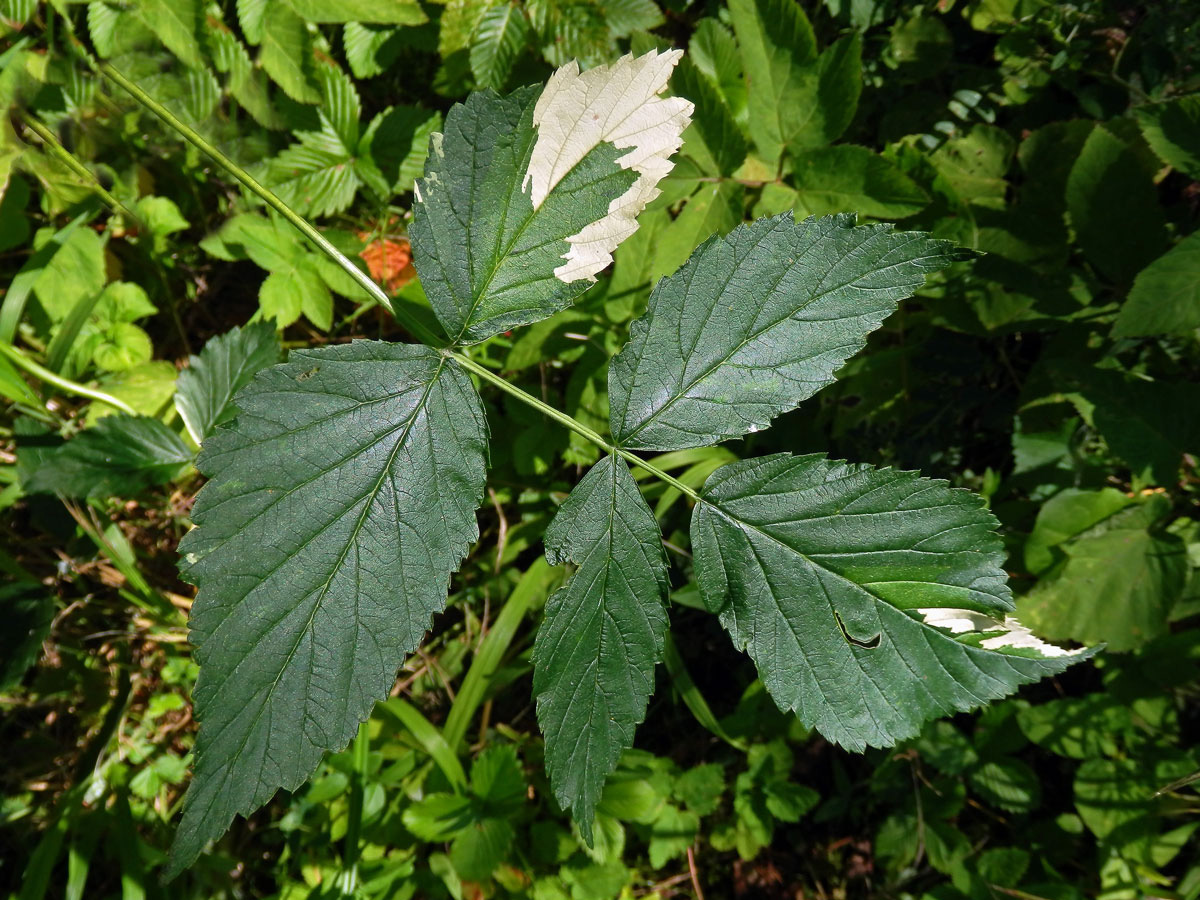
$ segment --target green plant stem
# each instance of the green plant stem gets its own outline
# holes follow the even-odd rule
[[[360,723],[358,732],[353,744],[353,770],[349,797],[347,827],[344,840],[343,863],[338,885],[344,896],[354,896],[358,888],[358,864],[361,852],[361,836],[364,796],[369,760],[369,719]]]
[[[434,347],[443,345],[437,336],[403,311],[394,307],[385,291],[367,274],[356,266],[313,226],[289,207],[274,193],[265,187],[188,125],[178,118],[108,62],[100,61],[96,66],[98,71],[128,92],[132,97],[205,154],[283,217],[351,276],[374,299],[393,314],[406,329],[422,342]]]
[[[541,401],[460,353],[450,348],[427,328],[392,303],[382,288],[338,250],[316,229],[272,192],[159,103],[109,63],[102,61],[96,64],[97,70],[123,88],[137,101],[156,115],[274,209],[351,276],[375,299],[391,312],[412,335],[428,346],[439,349],[446,356],[507,393],[598,446],[607,453],[616,454],[630,464],[639,467],[675,488],[694,501],[701,499],[696,491],[632,453],[608,442],[599,434],[568,415]]]
[[[442,350],[443,354],[453,359],[465,368],[519,400],[536,409],[544,415],[595,444],[607,453],[617,455],[632,465],[639,467],[680,491],[694,501],[700,501],[700,495],[690,487],[631,452],[608,442],[600,434],[568,415],[531,395],[460,353],[450,350]]]
[[[17,114],[18,119],[43,142],[46,151],[86,182],[88,187],[95,193],[115,212],[127,217],[134,222],[138,221],[136,216],[119,200],[101,185],[95,175],[89,170],[72,154],[63,147],[51,130],[43,123],[24,110],[18,107]]]
[[[48,369],[29,359],[10,344],[0,342],[0,354],[38,379],[69,393],[89,398],[104,403],[129,415],[136,416],[136,411],[123,401],[104,392],[69,380],[60,376]]]

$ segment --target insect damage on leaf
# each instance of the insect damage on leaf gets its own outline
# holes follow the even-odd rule
[[[627,55],[611,65],[580,72],[576,61],[556,70],[536,104],[533,121],[539,132],[522,187],[531,189],[534,210],[539,209],[554,186],[596,146],[604,141],[631,151],[617,160],[622,168],[635,170],[640,177],[624,194],[610,202],[607,214],[567,239],[572,247],[553,274],[564,283],[584,278],[591,280],[612,261],[612,251],[637,229],[636,215],[660,193],[657,185],[673,168],[671,158],[682,144],[682,134],[690,121],[694,104],[680,97],[659,98],[683,52],[675,49],[662,54],[652,51],[640,57]]]
[[[1007,616],[1001,619],[969,610],[939,607],[935,608],[918,608],[916,612],[923,616],[925,624],[946,629],[957,635],[979,633],[982,638],[979,643],[980,648],[987,650],[1021,650],[1032,651],[1044,658],[1073,656],[1085,652],[1083,648],[1068,650],[1041,640],[1015,617]]]

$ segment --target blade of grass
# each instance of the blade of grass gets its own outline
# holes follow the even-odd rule
[[[731,736],[724,730],[691,677],[681,656],[669,632],[664,643],[664,662],[673,684],[698,723],[713,734],[733,747],[744,752],[748,749],[745,742]]]
[[[13,363],[45,383],[50,384],[68,393],[102,402],[131,416],[137,416],[136,411],[123,401],[100,390],[79,384],[63,377],[31,360],[10,344],[0,341],[0,353]]]
[[[544,558],[539,556],[521,577],[487,634],[482,640],[452,705],[442,732],[447,745],[454,751],[459,751],[471,721],[482,703],[522,621],[529,612],[539,607],[562,576],[562,570],[550,567]]]
[[[381,704],[377,708],[391,715],[413,736],[442,772],[456,792],[465,792],[467,784],[467,778],[460,762],[440,731],[417,710],[401,698],[393,697]]]
[[[101,296],[101,292],[96,292],[80,299],[60,326],[50,343],[46,352],[47,367],[56,372],[61,373],[76,339]]]
[[[361,833],[365,784],[368,773],[370,741],[369,720],[361,723],[353,745],[353,766],[349,794],[347,829],[345,833],[342,868],[336,883],[343,896],[352,898],[358,890],[358,865],[361,854]]]

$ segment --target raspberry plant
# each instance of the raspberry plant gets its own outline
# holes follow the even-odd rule
[[[774,701],[835,742],[857,750],[910,738],[929,719],[982,705],[1085,657],[1041,642],[1013,618],[996,523],[979,496],[915,474],[787,453],[726,464],[697,492],[651,465],[637,453],[703,447],[760,430],[826,385],[890,313],[932,273],[968,256],[948,242],[836,215],[796,222],[791,213],[764,218],[704,242],[678,271],[658,283],[626,346],[611,360],[609,438],[528,395],[471,359],[468,345],[548,317],[575,300],[607,265],[670,167],[693,108],[687,100],[662,96],[679,51],[633,55],[582,73],[569,63],[542,89],[478,93],[454,108],[432,140],[411,227],[413,259],[443,335],[399,307],[394,311],[423,344],[368,341],[293,352],[285,363],[261,370],[236,396],[237,416],[207,435],[197,465],[210,479],[194,507],[195,528],[181,544],[184,575],[199,587],[190,633],[202,671],[193,697],[200,725],[194,775],[168,871],[187,867],[233,820],[307,780],[327,750],[344,748],[446,602],[449,580],[478,535],[475,512],[485,491],[489,431],[473,375],[527,403],[600,447],[604,455],[562,504],[544,539],[549,561],[575,563],[574,577],[549,600],[535,647],[534,688],[551,784],[588,842],[599,793],[644,716],[667,631],[668,571],[656,522],[629,469],[637,466],[691,498],[694,572],[705,605],[753,659]],[[101,67],[285,215],[383,303],[388,298],[308,225],[110,67]]]

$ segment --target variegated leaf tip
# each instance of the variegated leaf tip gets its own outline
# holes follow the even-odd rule
[[[1014,617],[1006,616],[1003,621],[984,614],[964,609],[942,608],[921,608],[916,611],[924,617],[925,624],[946,629],[955,634],[975,632],[989,635],[979,643],[981,648],[986,650],[1001,651],[1006,648],[1035,650],[1043,658],[1070,656],[1086,652],[1082,649],[1068,650],[1041,640]]]
[[[659,98],[683,52],[674,50],[662,53],[653,50],[638,58],[628,54],[611,65],[597,67],[582,73],[574,60],[554,73],[536,104],[533,121],[539,132],[522,187],[530,190],[533,207],[538,210],[553,187],[597,145],[607,141],[619,149],[631,149],[617,161],[623,168],[636,170],[641,177],[622,195],[611,202],[607,214],[567,239],[571,246],[553,275],[566,284],[584,277],[595,282],[595,276],[612,261],[612,251],[637,229],[636,217],[644,207],[660,193],[656,184],[672,170],[671,156],[680,148],[694,105],[682,97]]]

